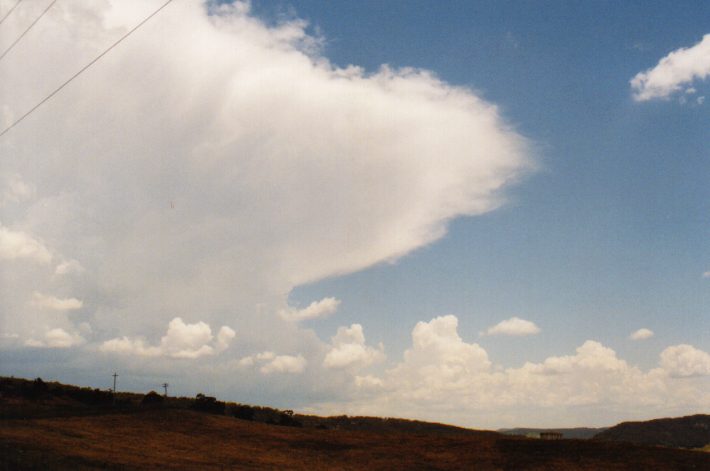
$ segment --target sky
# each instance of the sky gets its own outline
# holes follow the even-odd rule
[[[593,426],[710,411],[710,103],[710,6],[705,2],[570,2],[296,1],[208,2],[175,0],[0,139],[0,374],[109,388],[117,371],[119,390],[149,391],[168,381],[171,394],[194,396],[198,391],[228,400],[317,413],[408,417],[480,428]],[[0,61],[0,128],[6,128],[165,2],[59,0]],[[0,49],[5,52],[51,1],[21,2],[0,25]],[[16,1],[0,0],[0,19]]]

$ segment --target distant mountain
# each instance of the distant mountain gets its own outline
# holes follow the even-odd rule
[[[666,418],[640,422],[623,422],[596,435],[594,440],[613,441],[621,441],[638,444],[657,445],[672,447],[693,448],[702,448],[710,444],[710,415],[699,414],[677,418]]]
[[[562,438],[569,439],[590,439],[608,428],[597,428],[579,427],[577,428],[511,428],[499,429],[498,432],[508,435],[521,436],[539,436],[540,433],[545,432],[557,432],[562,433]]]

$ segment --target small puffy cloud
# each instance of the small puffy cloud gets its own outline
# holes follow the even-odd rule
[[[34,186],[24,182],[20,176],[16,174],[12,174],[10,175],[0,176],[1,183],[0,198],[0,207],[13,203],[17,203],[32,198],[36,191]]]
[[[331,347],[324,359],[323,364],[325,368],[362,368],[384,359],[383,347],[381,343],[378,349],[366,345],[363,330],[361,324],[353,324],[349,327],[339,327],[336,334],[331,341]]]
[[[710,76],[710,34],[706,34],[700,42],[689,48],[680,48],[671,52],[660,60],[656,66],[643,72],[638,73],[630,82],[633,92],[633,96],[636,101],[645,101],[653,99],[663,99],[680,90],[685,86],[696,80],[703,80]]]
[[[163,354],[159,347],[146,345],[145,341],[142,339],[134,339],[124,336],[125,337],[116,338],[103,342],[99,348],[101,352],[145,356],[159,356]]]
[[[304,371],[308,361],[300,354],[296,356],[290,355],[277,355],[271,351],[265,351],[263,352],[245,357],[239,360],[238,365],[242,367],[249,367],[260,366],[259,371],[264,374],[279,373],[287,373],[296,374]]]
[[[705,100],[705,96],[699,96],[698,98],[697,96],[696,102],[698,105],[702,105],[703,104]]]
[[[55,275],[66,275],[71,274],[80,273],[85,270],[82,265],[78,261],[74,260],[65,260],[57,265],[55,269]]]
[[[52,255],[48,248],[39,240],[24,232],[20,231],[13,231],[5,227],[0,224],[0,259],[10,260],[21,259],[28,259],[45,264],[51,261]]]
[[[644,340],[649,338],[653,336],[654,334],[655,333],[651,330],[646,328],[641,328],[630,334],[629,338],[632,340]]]
[[[83,307],[83,301],[75,298],[59,298],[54,296],[42,294],[38,292],[34,292],[31,304],[34,307],[42,309],[47,309],[61,311],[77,310]]]
[[[288,373],[295,374],[303,372],[307,364],[306,359],[301,355],[296,356],[286,355],[279,355],[276,356],[260,368],[260,371],[265,374],[278,373]]]
[[[519,317],[513,317],[503,321],[487,329],[482,335],[494,335],[523,336],[538,334],[541,330],[537,325],[530,321],[518,318]]]
[[[705,271],[702,275],[702,277],[707,279],[710,278],[710,271]]]
[[[24,344],[29,347],[42,348],[68,348],[81,345],[85,343],[85,339],[78,334],[72,334],[60,328],[53,328],[55,329],[48,330],[41,339],[28,339]]]
[[[210,326],[202,321],[193,324],[185,323],[181,318],[176,317],[169,323],[167,333],[162,337],[159,346],[150,346],[143,338],[133,338],[125,337],[117,338],[106,341],[99,347],[100,351],[111,353],[128,354],[143,356],[165,356],[177,358],[193,359],[218,353],[226,349],[236,334],[230,327],[224,326],[219,331],[215,342]]]
[[[236,332],[228,326],[222,326],[219,331],[217,335],[216,343],[215,348],[216,346],[217,351],[222,351],[228,348],[229,345],[233,339],[236,335]]]
[[[384,385],[383,379],[370,375],[366,375],[364,376],[355,376],[355,384],[358,389],[374,391],[373,390],[380,390]]]
[[[280,315],[284,320],[297,321],[309,320],[328,316],[337,311],[341,301],[333,297],[327,297],[319,301],[315,301],[305,308],[301,309],[296,309],[292,308],[280,311]]]
[[[706,376],[710,375],[710,354],[687,344],[682,344],[665,348],[660,356],[660,367],[673,377],[681,377]]]

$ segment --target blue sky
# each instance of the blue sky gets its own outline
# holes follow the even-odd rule
[[[151,390],[168,381],[175,394],[207,393],[228,399],[327,414],[364,414],[418,418],[476,427],[608,425],[619,421],[706,412],[710,406],[710,200],[709,109],[704,97],[710,93],[710,6],[705,2],[364,2],[256,1],[246,3],[173,2],[0,140],[0,373],[108,387],[118,370],[122,389]],[[5,127],[163,3],[157,1],[58,2],[0,63],[0,124]],[[0,27],[0,49],[11,43],[48,3],[36,2],[19,7]],[[0,0],[0,14],[11,7],[12,0]]]
[[[708,213],[710,207],[708,107],[681,105],[675,100],[649,103],[633,102],[628,81],[638,72],[654,66],[669,51],[697,43],[706,31],[710,8],[704,1],[678,4],[658,2],[449,2],[444,6],[429,2],[334,2],[325,8],[317,2],[256,2],[255,10],[269,17],[292,8],[326,37],[326,55],[339,65],[360,64],[373,71],[383,63],[429,68],[451,83],[472,87],[497,105],[520,132],[534,141],[541,169],[512,191],[508,206],[486,216],[456,221],[444,239],[411,255],[399,263],[297,289],[291,298],[303,302],[326,294],[344,300],[340,315],[358,316],[372,311],[373,335],[382,341],[403,324],[412,324],[422,317],[454,312],[461,320],[461,331],[473,336],[501,317],[516,315],[533,319],[555,335],[551,338],[486,344],[486,348],[506,357],[511,364],[570,348],[591,335],[603,339],[640,364],[651,367],[662,342],[642,349],[627,342],[628,333],[647,325],[667,342],[684,341],[708,348],[710,285],[702,276],[710,260]],[[330,319],[324,331],[342,319]],[[397,340],[406,345],[409,332]]]

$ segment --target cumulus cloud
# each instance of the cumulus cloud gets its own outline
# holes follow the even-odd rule
[[[696,80],[705,80],[710,74],[710,34],[705,34],[700,42],[688,48],[680,48],[671,52],[660,60],[656,66],[643,72],[638,73],[630,82],[633,92],[634,99],[638,101],[644,101],[667,98],[672,94],[681,90],[687,85]],[[686,92],[691,90],[696,91],[694,87],[689,87]]]
[[[82,308],[84,302],[75,298],[59,298],[54,296],[42,294],[34,291],[31,303],[32,306],[42,309],[47,309],[61,311],[76,310]]]
[[[55,275],[62,275],[75,274],[83,272],[84,270],[83,266],[79,262],[75,260],[65,260],[58,264],[55,270]]]
[[[515,317],[503,321],[487,329],[482,335],[496,335],[519,336],[535,335],[542,330],[535,324],[533,322]]]
[[[245,357],[239,360],[238,365],[242,367],[248,367],[259,366],[259,371],[264,374],[279,373],[288,373],[293,374],[302,373],[305,369],[308,361],[300,354],[296,356],[290,355],[277,355],[271,351],[266,351]]]
[[[660,355],[660,366],[672,376],[677,377],[710,376],[710,354],[687,344],[682,344],[666,348]]]
[[[278,355],[260,368],[260,371],[265,374],[276,373],[288,373],[295,374],[303,372],[307,364],[306,359],[300,355],[296,356],[286,355]]]
[[[167,333],[162,337],[159,346],[150,346],[143,338],[132,338],[126,337],[116,338],[103,342],[99,348],[102,352],[125,354],[130,354],[142,356],[165,356],[176,358],[192,359],[215,354],[225,350],[236,335],[233,329],[227,326],[222,326],[214,343],[210,326],[202,321],[192,324],[185,323],[181,318],[176,317],[169,323]]]
[[[644,340],[650,338],[655,334],[652,330],[646,328],[642,328],[637,330],[630,334],[629,338],[632,340]]]
[[[327,297],[319,301],[315,301],[305,308],[301,309],[296,309],[292,308],[281,310],[279,314],[284,319],[292,321],[298,321],[309,320],[328,316],[337,311],[341,301],[333,297]]]
[[[412,333],[412,344],[400,362],[380,375],[355,376],[353,380],[354,398],[346,402],[317,404],[311,410],[323,413],[373,414],[420,418],[481,427],[518,425],[521,415],[532,418],[540,426],[571,426],[580,421],[599,425],[626,417],[650,417],[666,414],[679,415],[710,408],[709,376],[710,355],[689,345],[670,347],[661,354],[660,367],[645,372],[618,357],[614,350],[593,339],[586,341],[571,355],[551,356],[540,362],[527,362],[519,367],[505,369],[492,364],[486,352],[477,344],[467,342],[458,335],[456,316],[445,316],[418,323]]]
[[[0,224],[0,259],[11,260],[22,259],[26,259],[45,264],[51,262],[52,256],[50,251],[40,240],[25,232],[19,231],[14,231]]]
[[[323,363],[326,368],[333,368],[337,369],[348,368],[362,368],[370,365],[376,362],[384,360],[383,344],[380,344],[378,349],[366,345],[362,326],[359,324],[353,324],[349,327],[339,327],[336,334],[331,341],[331,347],[325,356]]]
[[[0,174],[0,186],[1,190],[0,197],[0,207],[14,203],[18,203],[30,199],[34,196],[36,190],[34,186],[26,182],[17,174]]]
[[[49,330],[39,339],[32,338],[25,341],[25,345],[29,347],[40,348],[66,348],[78,346],[85,343],[85,339],[80,335],[76,333],[70,333],[61,328],[54,328]]]

